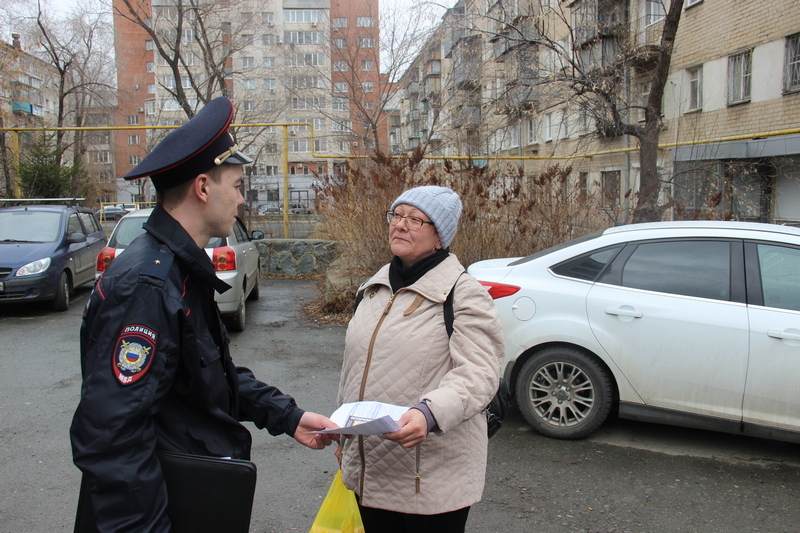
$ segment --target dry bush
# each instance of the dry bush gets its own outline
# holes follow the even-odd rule
[[[464,208],[451,249],[465,266],[483,259],[526,255],[610,225],[610,219],[576,191],[568,194],[564,185],[571,172],[571,167],[554,166],[539,176],[526,178],[515,164],[482,169],[469,162],[450,162],[422,167],[418,156],[410,159],[376,158],[353,162],[348,173],[324,180],[318,192],[318,206],[323,221],[318,232],[321,237],[336,241],[341,258],[336,266],[335,283],[329,279],[321,282],[321,299],[313,305],[318,314],[348,317],[357,286],[391,259],[385,213],[403,190],[420,185],[448,186],[460,194]]]

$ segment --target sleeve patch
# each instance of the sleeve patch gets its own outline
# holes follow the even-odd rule
[[[115,344],[112,363],[115,374],[119,382],[123,385],[130,385],[142,378],[148,371],[156,351],[157,341],[157,333],[145,326],[133,324],[129,324],[122,327],[120,334]]]

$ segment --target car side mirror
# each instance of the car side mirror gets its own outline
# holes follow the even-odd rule
[[[86,242],[87,238],[85,234],[76,232],[69,235],[67,241],[68,239],[69,244]]]
[[[254,240],[264,239],[265,235],[263,231],[259,230],[253,230],[251,235],[251,239]]]

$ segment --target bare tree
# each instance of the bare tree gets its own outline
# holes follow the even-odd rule
[[[653,20],[646,21],[651,35],[643,39],[636,22],[629,20],[628,0],[579,0],[568,5],[560,3],[547,9],[547,17],[543,17],[539,2],[532,1],[526,5],[500,1],[485,15],[488,21],[482,24],[467,20],[467,28],[473,33],[483,34],[493,45],[497,54],[524,53],[535,63],[538,56],[537,72],[521,88],[539,90],[538,99],[550,105],[569,103],[591,115],[599,137],[606,140],[628,135],[639,140],[640,180],[632,220],[638,222],[660,219],[664,208],[658,204],[661,182],[658,171],[658,151],[659,135],[663,128],[662,103],[674,45],[683,7],[683,0],[672,0],[667,11],[664,2],[649,2],[654,11],[646,15]],[[631,88],[631,78],[650,87],[646,102],[636,101],[639,96]],[[652,35],[654,29],[660,29],[659,36]],[[501,91],[499,98],[509,96]]]

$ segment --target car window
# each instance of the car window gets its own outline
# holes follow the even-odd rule
[[[757,246],[760,274],[765,306],[790,310],[800,311],[800,249],[774,245],[758,244]]]
[[[133,217],[121,219],[113,233],[112,237],[109,241],[108,246],[114,248],[123,249],[129,246],[133,241],[137,237],[144,233],[143,224],[147,221],[147,217]]]
[[[618,246],[594,251],[563,262],[550,268],[555,274],[563,276],[582,280],[595,281],[605,268],[616,256],[618,252],[622,249],[622,245]]]
[[[234,227],[234,234],[238,243],[242,243],[248,240],[246,233],[241,223],[237,221]]]
[[[71,235],[75,233],[83,234],[84,232],[77,213],[71,213],[68,219],[67,235]]]
[[[29,210],[23,211],[8,211],[0,213],[0,241],[49,242],[54,242],[60,236],[62,212],[49,212]]]
[[[591,240],[599,237],[603,234],[604,230],[599,230],[574,239],[573,239],[539,251],[527,256],[520,258],[513,262],[509,263],[509,266],[514,266],[525,263],[561,249],[583,242]]]
[[[637,246],[623,267],[621,275],[621,284],[626,287],[689,296],[721,300],[730,300],[731,256],[731,244],[726,241],[693,241],[675,241],[641,244]]]
[[[85,213],[81,212],[79,215],[80,219],[83,224],[84,230],[87,235],[91,235],[92,234],[101,231],[94,217],[89,213]]]

